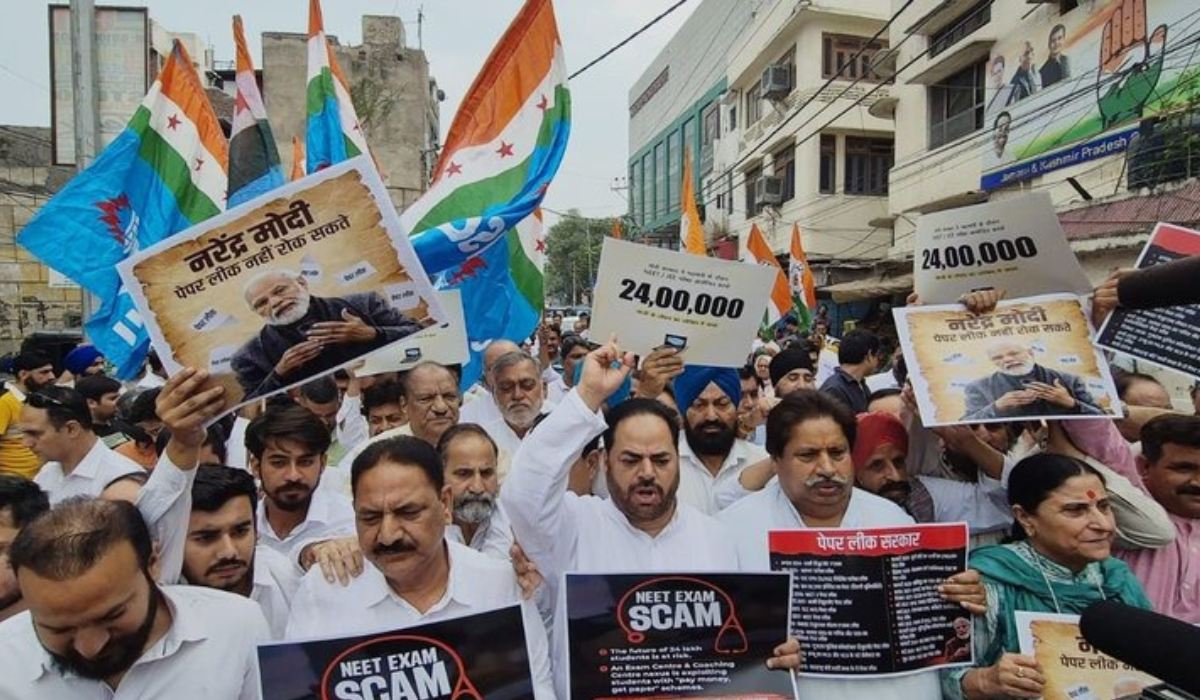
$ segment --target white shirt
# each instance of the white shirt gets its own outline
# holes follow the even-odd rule
[[[539,700],[554,700],[545,630],[535,606],[524,601],[511,564],[494,559],[454,542],[445,541],[449,563],[449,575],[445,595],[423,614],[392,590],[383,573],[372,564],[367,563],[362,574],[347,585],[327,582],[319,571],[310,571],[301,581],[287,626],[286,639],[293,640],[359,635],[404,628],[484,612],[517,603],[521,604],[535,697]]]
[[[336,469],[343,474],[348,482],[354,459],[370,445],[389,438],[399,436],[413,436],[411,425],[407,424],[384,431],[373,437],[361,442],[349,449],[338,463]]]
[[[362,411],[362,394],[354,396],[344,396],[336,416],[336,434],[338,443],[349,449],[367,440],[369,436],[369,429],[368,422]]]
[[[76,467],[68,474],[64,474],[62,466],[59,462],[46,462],[33,480],[47,493],[51,507],[71,497],[82,496],[96,498],[112,482],[125,475],[135,473],[145,473],[144,469],[134,461],[111,450],[97,437],[95,443]]]
[[[722,524],[682,502],[677,505],[674,517],[656,537],[631,525],[626,517],[610,500],[593,496],[579,497],[566,489],[570,468],[588,441],[607,427],[604,419],[585,405],[574,390],[525,440],[514,459],[514,468],[501,491],[501,503],[512,522],[513,532],[529,558],[537,565],[557,598],[554,637],[557,688],[560,698],[568,698],[565,590],[559,582],[565,572],[609,573],[671,571],[737,571],[737,554]]]
[[[248,470],[249,464],[245,442],[246,429],[251,421],[236,415],[231,428],[229,438],[226,442],[226,466],[235,467]]]
[[[742,471],[750,465],[767,458],[767,453],[764,449],[745,440],[737,439],[722,464],[715,477],[703,463],[690,446],[685,434],[681,431],[679,441],[680,482],[678,493],[679,502],[688,504],[706,514],[715,515],[721,508],[716,496],[719,487],[729,481],[737,482]]]
[[[172,462],[168,452],[164,451],[147,481],[139,491],[135,503],[159,548],[159,583],[171,585],[181,582],[188,527],[192,505],[191,489],[196,475],[196,468],[184,469]]]
[[[283,640],[292,603],[299,587],[301,578],[301,571],[296,565],[277,552],[260,544],[255,550],[255,558],[253,568],[253,586],[249,598],[258,604],[268,624],[272,640]]]
[[[310,543],[355,535],[354,513],[351,499],[331,488],[323,488],[318,484],[313,493],[305,519],[282,538],[277,535],[267,519],[265,499],[259,503],[257,510],[257,521],[258,543],[282,554],[291,562],[298,562],[302,548]]]
[[[769,571],[768,532],[772,530],[793,530],[807,527],[776,480],[760,491],[741,499],[716,516],[734,537],[742,571]],[[801,675],[797,677],[797,697],[827,700],[941,700],[939,676],[936,671],[926,671],[904,676],[877,678],[814,678]],[[840,527],[883,527],[913,525],[913,519],[898,506],[888,500],[855,488],[841,523]]]
[[[542,375],[543,380],[546,384],[546,400],[556,405],[564,399],[570,390],[562,376],[559,372],[552,367],[544,369]]]
[[[484,423],[503,418],[492,394],[482,383],[477,383],[464,397],[464,402],[460,409],[459,423],[474,423],[482,426]]]
[[[476,529],[469,543],[464,541],[463,532],[457,524],[451,524],[446,527],[445,535],[447,540],[468,546],[474,550],[507,562],[511,560],[509,552],[513,543],[513,537],[509,520],[497,502],[494,512],[485,525]]]
[[[63,674],[55,669],[51,659],[38,640],[28,610],[0,624],[0,656],[5,670],[0,676],[0,697],[15,700],[58,700],[110,698],[118,699],[186,697],[228,700],[254,700],[261,697],[256,644],[268,639],[267,625],[256,604],[242,597],[216,590],[186,586],[166,586],[160,588],[173,615],[172,623],[163,637],[143,653],[123,677],[115,693],[103,682]]]

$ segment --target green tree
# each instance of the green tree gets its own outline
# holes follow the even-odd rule
[[[590,294],[598,268],[603,239],[611,234],[614,218],[589,218],[581,216],[577,209],[570,209],[550,228],[547,236],[546,255],[545,286],[548,303],[571,304],[590,302]]]

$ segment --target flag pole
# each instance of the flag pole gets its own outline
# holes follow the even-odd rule
[[[94,48],[95,24],[95,0],[71,0],[69,9],[71,42],[73,115],[74,121],[74,155],[77,172],[82,172],[94,160],[97,148],[96,137],[96,126],[98,121],[96,91],[97,64]],[[81,332],[87,341],[86,322],[94,313],[95,301],[91,292],[81,285]]]

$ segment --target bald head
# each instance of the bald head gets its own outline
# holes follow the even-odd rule
[[[508,353],[517,352],[521,352],[520,347],[515,343],[506,339],[498,339],[492,341],[486,348],[483,355],[484,369],[482,380],[487,387],[491,390],[491,377],[494,366],[497,360]]]

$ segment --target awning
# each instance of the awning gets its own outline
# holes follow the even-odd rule
[[[821,287],[816,291],[830,294],[833,300],[838,303],[843,303],[866,300],[891,296],[897,294],[906,294],[913,289],[913,276],[910,272],[905,274],[888,276],[876,275],[862,279]]]
[[[986,59],[990,56],[990,52],[996,41],[989,39],[977,39],[956,45],[953,51],[948,51],[929,61],[928,67],[914,76],[910,76],[907,80],[907,84],[933,85],[968,67],[981,60]]]

